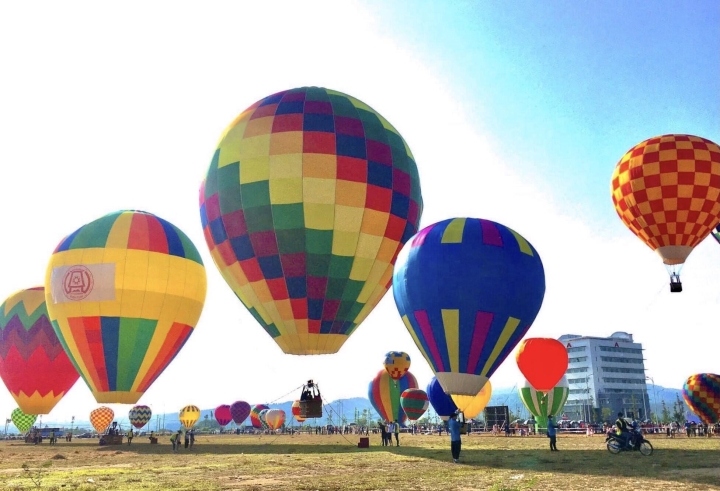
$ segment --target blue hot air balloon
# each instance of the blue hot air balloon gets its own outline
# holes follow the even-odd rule
[[[440,418],[444,421],[448,420],[450,415],[458,409],[450,395],[446,394],[436,377],[433,377],[426,388],[427,395],[431,405]]]
[[[446,393],[475,396],[531,326],[541,306],[545,291],[544,269],[537,251],[518,233],[503,225],[489,220],[470,218],[453,218],[428,226],[416,234],[402,250],[396,263],[393,279],[393,293],[399,313],[418,347],[428,362]]]

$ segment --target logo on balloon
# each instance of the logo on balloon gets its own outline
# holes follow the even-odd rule
[[[91,292],[93,288],[94,282],[93,276],[91,272],[87,267],[81,265],[77,265],[70,268],[65,274],[63,280],[63,291],[66,297],[72,300],[81,300],[87,297]]]

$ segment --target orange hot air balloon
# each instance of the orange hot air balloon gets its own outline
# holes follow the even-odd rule
[[[265,415],[265,421],[267,425],[271,430],[275,430],[281,427],[285,423],[286,415],[285,411],[278,409],[269,409]]]
[[[528,338],[521,342],[516,353],[516,361],[521,372],[534,389],[541,392],[547,392],[553,389],[566,373],[569,361],[567,351],[564,345],[556,339],[548,338]]]
[[[702,137],[680,134],[669,134],[648,139],[631,148],[619,161],[613,173],[611,184],[612,199],[617,213],[628,228],[661,257],[669,272],[671,281],[671,292],[683,291],[679,275],[682,266],[691,252],[720,222],[720,147],[715,143]]]
[[[93,427],[98,433],[102,433],[106,430],[113,420],[114,416],[114,412],[110,407],[102,406],[90,412],[90,421]]]
[[[307,419],[301,416],[300,404],[300,400],[297,400],[292,403],[291,410],[292,414],[299,423],[302,423]]]

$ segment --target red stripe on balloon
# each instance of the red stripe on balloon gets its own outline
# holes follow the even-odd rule
[[[425,342],[429,349],[436,367],[436,371],[444,372],[446,371],[437,345],[435,341],[431,325],[426,312],[424,311],[415,311],[414,314],[419,326]]]
[[[482,229],[482,234],[483,244],[496,246],[503,247],[503,242],[499,230],[494,223],[487,220],[480,220],[481,225]]]
[[[471,349],[468,360],[467,373],[476,374],[482,351],[494,317],[494,314],[488,312],[478,311],[476,315],[475,327],[471,344]]]

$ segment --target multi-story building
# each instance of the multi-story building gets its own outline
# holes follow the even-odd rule
[[[568,348],[569,364],[566,374],[569,384],[569,394],[564,410],[565,415],[572,420],[597,421],[614,420],[618,412],[623,412],[626,416],[646,420],[650,403],[647,390],[642,345],[633,341],[632,335],[624,332],[616,332],[606,338],[565,334],[558,339]]]

